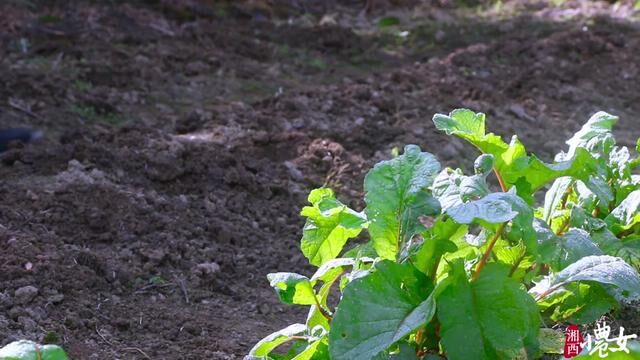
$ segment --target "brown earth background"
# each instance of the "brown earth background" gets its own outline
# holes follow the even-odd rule
[[[20,338],[61,343],[74,359],[241,359],[257,340],[289,323],[304,319],[303,311],[280,304],[264,277],[274,271],[312,272],[298,248],[303,220],[298,214],[310,189],[326,184],[334,189],[342,200],[360,211],[364,173],[376,162],[391,157],[391,149],[413,143],[438,156],[444,164],[469,168],[476,154],[470,146],[436,132],[431,121],[432,114],[463,106],[487,113],[489,130],[510,138],[515,132],[530,149],[549,162],[594,111],[603,110],[621,116],[616,133],[620,144],[633,147],[640,134],[640,17],[631,2],[510,1],[494,4],[445,1],[376,1],[366,15],[361,1],[37,1],[13,0],[0,2],[0,127],[31,126],[46,131],[43,142],[16,147],[1,156],[0,186],[0,346]],[[627,326],[627,333],[640,333],[640,314],[632,307],[615,316]],[[383,17],[393,16],[399,24],[386,27],[377,26]]]

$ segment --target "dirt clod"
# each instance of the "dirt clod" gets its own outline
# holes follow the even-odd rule
[[[30,302],[37,296],[39,291],[36,287],[29,285],[30,286],[25,286],[17,289],[14,294],[15,301],[19,304],[26,304]]]

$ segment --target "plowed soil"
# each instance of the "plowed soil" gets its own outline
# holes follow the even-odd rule
[[[445,2],[424,4],[410,8],[378,7],[366,18],[357,1],[312,2],[306,9],[281,1],[272,8],[245,1],[230,5],[201,1],[132,1],[124,2],[10,1],[0,5],[0,127],[29,126],[46,131],[43,142],[15,147],[1,156],[0,185],[0,345],[23,338],[39,341],[57,339],[75,359],[240,359],[259,338],[305,316],[302,311],[279,304],[264,276],[275,271],[311,272],[298,247],[303,219],[298,215],[309,190],[324,184],[333,187],[343,201],[361,210],[362,178],[371,164],[390,157],[392,148],[414,143],[435,154],[446,164],[471,165],[476,155],[472,147],[438,133],[430,121],[433,114],[464,106],[487,113],[490,130],[508,137],[517,132],[527,147],[549,162],[594,111],[603,110],[621,116],[616,136],[621,145],[633,146],[640,135],[640,27],[631,8],[596,2],[585,4],[568,1],[558,7],[542,2],[507,2],[502,9],[454,9]],[[627,309],[622,318],[629,333],[640,333],[638,310]],[[385,13],[398,17],[400,25],[380,29],[375,23]]]

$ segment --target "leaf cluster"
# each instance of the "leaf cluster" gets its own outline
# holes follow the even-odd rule
[[[567,143],[568,150],[558,153],[553,163],[546,163],[528,151],[515,135],[507,144],[500,136],[485,131],[485,114],[459,108],[447,115],[437,114],[432,118],[437,130],[464,139],[480,151],[472,175],[451,167],[443,169],[435,157],[414,145],[406,146],[402,155],[375,165],[364,178],[366,208],[359,212],[341,203],[330,188],[314,189],[309,196],[309,205],[300,212],[306,218],[301,245],[302,252],[318,270],[310,277],[295,273],[268,274],[270,283],[283,303],[309,306],[307,320],[269,335],[253,347],[246,359],[323,359],[346,360],[395,359],[535,359],[547,352],[558,353],[550,326],[557,323],[587,324],[616,309],[621,302],[640,298],[640,175],[633,173],[640,163],[628,148],[617,146],[611,130],[618,118],[603,112],[596,113]],[[346,243],[368,232],[368,241],[345,251]],[[500,188],[493,190],[489,179],[495,176]],[[544,191],[544,201],[536,205],[537,193]]]

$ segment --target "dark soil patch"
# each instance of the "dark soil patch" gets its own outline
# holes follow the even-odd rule
[[[559,23],[547,6],[526,16],[475,20],[472,25],[455,11],[438,9],[448,21],[416,23],[405,40],[364,27],[344,28],[340,22],[308,25],[295,7],[291,24],[268,18],[276,15],[256,10],[196,7],[197,2],[178,2],[183,8],[162,1],[118,3],[47,2],[34,10],[2,4],[0,24],[0,126],[29,125],[46,130],[45,141],[6,152],[0,171],[0,317],[0,345],[22,337],[40,341],[53,331],[75,359],[121,358],[188,359],[240,359],[259,338],[305,315],[302,311],[279,304],[264,278],[269,271],[311,272],[297,246],[303,221],[298,214],[310,189],[328,183],[346,203],[360,209],[363,173],[376,161],[390,157],[391,148],[413,142],[448,162],[472,164],[474,149],[435,132],[430,116],[464,106],[488,113],[491,131],[507,136],[518,133],[526,145],[547,161],[595,110],[604,110],[621,116],[617,140],[630,147],[640,135],[640,83],[640,29],[635,22],[615,19],[604,5],[598,13]],[[637,308],[623,312],[628,333],[639,333]],[[359,8],[340,5],[342,19],[352,16],[355,25]],[[35,295],[26,290],[15,292],[26,285],[38,288]]]

